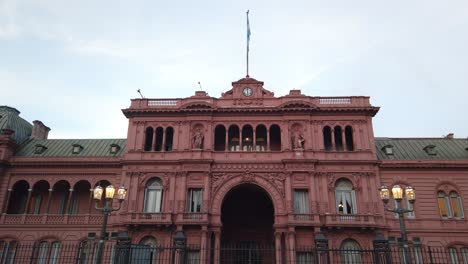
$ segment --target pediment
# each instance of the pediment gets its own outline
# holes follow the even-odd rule
[[[280,105],[279,107],[284,109],[301,108],[317,108],[316,105],[305,100],[290,100],[292,101],[288,101]]]
[[[212,104],[207,102],[190,102],[181,106],[181,109],[212,109],[214,108]]]

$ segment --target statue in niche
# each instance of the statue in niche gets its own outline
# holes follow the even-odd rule
[[[195,132],[192,137],[192,148],[195,149],[202,149],[203,147],[204,136],[200,128],[197,128]]]
[[[294,149],[303,149],[305,140],[302,134],[298,128],[296,128],[291,137],[292,143],[293,150]]]

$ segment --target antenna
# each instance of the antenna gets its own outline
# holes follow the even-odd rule
[[[144,98],[144,97],[141,92],[139,88],[137,91],[140,95],[143,100]]]
[[[202,90],[203,92],[203,89],[201,85],[201,82],[199,80],[198,84],[201,92]]]

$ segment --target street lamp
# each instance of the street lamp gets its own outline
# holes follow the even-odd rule
[[[95,209],[102,212],[103,216],[104,216],[102,225],[100,238],[98,246],[97,259],[98,264],[102,263],[102,257],[104,242],[106,235],[106,229],[107,225],[108,217],[111,212],[120,210],[122,203],[125,199],[126,193],[127,192],[126,188],[122,186],[117,189],[117,199],[119,203],[117,208],[112,208],[112,203],[114,199],[115,192],[116,190],[114,186],[110,185],[105,188],[105,193],[104,204],[101,208],[97,205],[101,201],[104,189],[100,186],[97,186],[93,191],[93,197],[95,201]]]
[[[404,219],[404,214],[409,213],[414,211],[413,209],[403,208],[401,204],[403,197],[405,197],[409,203],[414,204],[415,200],[415,190],[412,186],[408,186],[404,189],[399,185],[394,185],[391,189],[391,193],[395,202],[396,200],[395,206],[392,210],[387,207],[390,197],[390,189],[386,186],[381,186],[379,189],[379,194],[382,201],[383,201],[385,210],[394,213],[398,214],[399,222],[400,226],[401,240],[401,245],[404,253],[405,263],[411,263],[411,258],[409,250],[407,235]]]

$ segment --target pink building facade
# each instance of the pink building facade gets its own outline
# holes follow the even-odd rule
[[[203,249],[246,243],[274,246],[278,250],[277,263],[283,258],[294,264],[299,255],[293,249],[314,246],[314,238],[319,233],[324,234],[331,248],[343,248],[346,244],[368,249],[377,234],[381,233],[392,242],[400,236],[398,218],[392,213],[385,211],[377,189],[382,185],[414,186],[417,199],[414,206],[403,201],[403,205],[413,207],[415,212],[405,215],[410,244],[443,247],[457,251],[462,260],[468,247],[468,223],[463,211],[468,202],[468,140],[453,138],[453,134],[443,138],[379,138],[374,136],[372,120],[380,108],[371,105],[368,97],[360,96],[340,97],[315,97],[302,94],[300,90],[291,90],[289,95],[278,97],[263,87],[264,83],[251,78],[244,78],[232,83],[232,88],[217,99],[200,90],[193,96],[180,99],[132,99],[129,107],[121,111],[129,120],[127,139],[47,139],[49,128],[39,121],[30,123],[22,119],[15,108],[0,107],[0,209],[0,240],[1,244],[31,242],[58,243],[85,241],[90,233],[99,233],[103,215],[94,209],[92,190],[99,185],[125,186],[129,191],[121,209],[109,217],[108,232],[128,232],[133,243],[171,244],[175,233],[183,230],[189,245],[199,245],[199,263],[217,262],[220,258]]]

